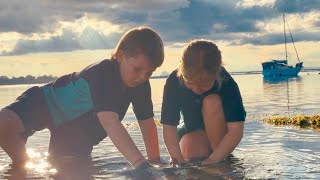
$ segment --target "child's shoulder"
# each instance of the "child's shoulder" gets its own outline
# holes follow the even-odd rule
[[[88,71],[100,69],[110,68],[116,66],[116,62],[113,61],[115,60],[105,59],[104,60],[100,60],[93,63],[89,65],[84,69],[82,70],[84,71]]]
[[[177,68],[176,70],[172,71],[167,78],[166,82],[169,83],[175,83],[179,81],[179,78],[177,74],[179,74],[176,72],[178,72]]]
[[[174,79],[178,79],[178,70],[177,69],[173,71],[172,71],[168,77],[167,79],[174,80]]]
[[[178,87],[181,85],[181,81],[178,75],[178,70],[174,70],[174,72],[173,70],[167,78],[166,81],[166,86],[175,87],[177,88]]]
[[[96,63],[92,63],[97,65],[100,66],[115,66],[117,62],[115,61],[117,60],[109,59],[105,59],[98,61]]]

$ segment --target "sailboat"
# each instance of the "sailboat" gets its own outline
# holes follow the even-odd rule
[[[303,63],[299,58],[294,42],[289,26],[288,27],[293,45],[295,50],[298,61],[298,63],[296,63],[294,67],[290,65],[288,65],[287,43],[286,26],[287,22],[286,24],[285,14],[283,14],[284,29],[285,45],[285,50],[286,54],[285,59],[281,60],[272,59],[272,60],[265,62],[262,63],[262,67],[263,69],[262,74],[263,72],[264,77],[279,76],[297,76],[300,71],[303,67]]]

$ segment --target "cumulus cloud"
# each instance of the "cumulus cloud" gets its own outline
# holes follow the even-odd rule
[[[53,1],[31,0],[23,3],[19,0],[9,0],[11,1],[0,0],[0,32],[17,32],[25,37],[17,41],[13,49],[9,51],[5,48],[1,55],[11,55],[35,52],[45,52],[68,51],[83,49],[113,48],[121,34],[130,28],[140,25],[147,25],[155,29],[163,38],[167,45],[173,45],[177,43],[184,43],[195,38],[212,38],[216,40],[228,41],[232,44],[268,44],[281,43],[280,32],[268,32],[265,26],[272,26],[275,19],[281,22],[281,13],[292,14],[297,14],[320,13],[320,5],[319,0],[274,0],[270,1],[264,0],[257,1],[251,0],[171,0],[154,1],[144,0],[137,0],[133,2],[128,0],[94,0],[90,1],[84,0],[73,0],[65,1],[61,0]],[[297,37],[297,41],[307,41],[314,40],[308,36],[319,31],[319,19],[315,19],[310,23],[309,28],[305,29],[307,36],[302,35]],[[63,27],[67,23],[73,23],[85,17],[96,20],[96,24],[91,24],[87,25],[79,31],[75,31],[74,27]],[[29,35],[40,34],[52,34],[45,37],[47,38],[29,39]],[[116,24],[120,28],[112,29],[107,33],[102,29],[108,29],[108,23],[112,25]],[[97,24],[107,24],[99,28]],[[58,33],[61,29],[65,29],[62,33]]]
[[[246,44],[263,45],[274,45],[284,43],[284,35],[281,33],[271,33],[269,34],[259,35],[255,35],[250,37],[244,38],[239,42],[237,43],[233,43],[236,45]],[[295,33],[293,38],[294,40],[294,42],[305,41],[320,41],[320,37],[318,34],[318,32],[298,32],[300,33]],[[290,43],[292,41],[290,37],[291,36],[286,37],[289,38],[286,40]]]
[[[0,32],[9,32],[13,31],[21,33],[32,33],[45,32],[55,30],[58,26],[60,21],[73,21],[81,17],[85,14],[88,14],[99,17],[103,20],[105,20],[117,23],[132,21],[143,21],[145,14],[150,12],[150,14],[165,11],[173,11],[180,8],[188,6],[189,2],[186,0],[164,0],[160,1],[138,0],[133,2],[121,0],[111,0],[107,1],[101,0],[87,1],[83,0],[79,1],[74,0],[66,1],[61,0],[53,1],[31,0],[22,2],[19,0],[9,0],[11,1],[0,0]]]
[[[81,32],[74,32],[67,29],[63,30],[62,35],[53,36],[48,39],[36,40],[19,40],[15,47],[12,51],[5,51],[1,54],[5,56],[12,55],[18,55],[37,52],[61,52],[77,50],[82,49],[101,49],[114,48],[115,44],[120,37],[120,34],[116,33],[109,34],[108,36],[98,32],[93,29],[88,27]]]
[[[288,13],[300,13],[312,11],[314,10],[319,11],[320,9],[320,4],[319,0],[276,0],[274,4],[274,6],[279,12]]]

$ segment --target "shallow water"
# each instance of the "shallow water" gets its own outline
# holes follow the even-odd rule
[[[20,179],[24,176],[28,179],[99,179],[107,179],[111,178],[124,179],[240,179],[246,178],[251,179],[320,179],[320,133],[311,129],[300,130],[292,126],[275,126],[263,123],[258,120],[265,116],[278,115],[292,116],[296,114],[320,114],[320,97],[318,93],[320,89],[320,76],[317,71],[309,74],[301,73],[299,77],[284,79],[265,79],[260,75],[234,75],[235,79],[238,83],[248,115],[245,125],[245,134],[243,140],[230,158],[223,162],[210,167],[199,167],[195,166],[182,168],[172,168],[167,164],[158,168],[159,173],[152,177],[142,177],[133,171],[131,167],[107,138],[94,148],[91,162],[78,162],[74,160],[66,159],[64,168],[58,172],[46,161],[49,136],[49,132],[45,130],[37,133],[28,140],[27,146],[31,159],[25,174],[10,169],[10,159],[0,148],[0,179]],[[15,98],[30,86],[25,84],[16,86],[0,86],[0,108],[14,101]],[[153,101],[156,118],[160,118],[163,85],[166,79],[151,79]],[[142,137],[135,123],[135,116],[130,108],[123,123],[127,125],[130,133],[140,150],[145,154]],[[169,158],[161,138],[159,138],[161,151],[164,162],[169,162]],[[159,126],[159,137],[161,137],[162,130]]]

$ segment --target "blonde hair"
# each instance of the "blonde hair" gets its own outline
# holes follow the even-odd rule
[[[140,26],[129,30],[122,36],[112,55],[112,59],[116,59],[116,54],[121,50],[127,55],[131,56],[135,56],[141,54],[142,54],[147,57],[147,58],[153,67],[157,67],[161,66],[164,60],[164,50],[163,43],[160,37],[155,31],[148,27],[144,26]]]
[[[189,43],[185,48],[180,63],[178,70],[178,77],[188,82],[201,82],[210,80],[214,79],[218,81],[218,87],[220,87],[221,81],[220,73],[222,69],[222,58],[221,53],[216,44],[209,40],[199,39],[201,40],[194,40]]]

